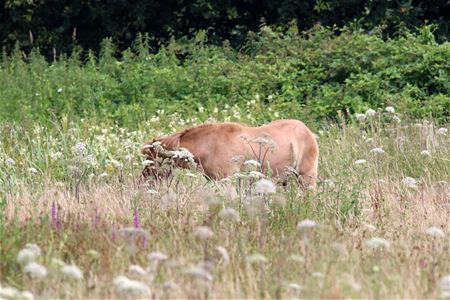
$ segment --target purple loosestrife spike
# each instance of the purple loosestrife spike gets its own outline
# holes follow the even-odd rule
[[[134,210],[134,226],[135,228],[139,228],[140,227],[139,220],[138,211],[136,207]]]
[[[55,202],[52,203],[51,214],[51,219],[52,225],[56,231],[59,231],[60,227],[60,223],[58,217],[58,210],[57,206]]]

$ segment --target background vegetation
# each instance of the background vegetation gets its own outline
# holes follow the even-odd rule
[[[229,47],[208,45],[205,32],[199,32],[193,40],[174,40],[154,54],[150,53],[147,36],[139,36],[131,48],[120,53],[120,60],[115,46],[109,38],[103,41],[99,57],[90,52],[85,59],[77,50],[50,63],[35,49],[25,58],[18,48],[10,55],[3,54],[0,72],[0,120],[7,121],[39,120],[44,121],[59,119],[63,116],[97,118],[103,122],[116,121],[123,125],[133,126],[156,115],[161,109],[170,114],[176,112],[184,119],[196,118],[204,122],[210,114],[225,115],[224,108],[235,106],[243,117],[249,112],[250,101],[257,102],[258,114],[253,114],[256,123],[272,120],[274,111],[280,117],[288,117],[312,121],[336,118],[338,110],[348,119],[355,112],[392,105],[400,112],[417,117],[432,117],[441,122],[448,121],[450,102],[450,43],[437,44],[431,26],[422,27],[417,34],[410,33],[384,41],[378,33],[367,34],[357,30],[342,29],[338,36],[334,30],[318,26],[305,33],[298,33],[295,26],[283,34],[264,25],[258,33],[250,35],[242,52]]]

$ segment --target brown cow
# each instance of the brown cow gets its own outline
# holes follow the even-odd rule
[[[240,170],[241,164],[244,160],[255,160],[261,163],[261,171],[266,174],[269,169],[274,176],[280,176],[288,171],[294,171],[305,185],[315,186],[317,175],[319,149],[314,134],[301,122],[297,120],[278,120],[259,127],[250,127],[236,123],[226,123],[206,124],[183,130],[168,136],[155,139],[143,146],[142,153],[152,160],[157,156],[178,156],[177,165],[185,168],[192,165],[189,161],[197,163],[208,177],[217,179],[229,176]],[[175,150],[185,151],[186,148],[194,156],[180,160],[180,151],[170,151]],[[144,170],[143,177],[149,176],[148,170]],[[236,161],[239,155],[242,159],[240,163]]]

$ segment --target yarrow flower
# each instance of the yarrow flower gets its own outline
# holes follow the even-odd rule
[[[431,157],[431,155],[429,151],[425,150],[423,150],[422,152],[421,150],[421,155],[424,156]]]
[[[266,257],[264,255],[257,253],[247,256],[246,261],[251,264],[256,263],[266,263],[268,261]]]
[[[240,222],[241,219],[240,218],[239,212],[232,208],[223,208],[219,213],[219,217],[225,220],[227,220],[236,223]]]
[[[396,112],[395,111],[394,107],[390,106],[388,106],[385,108],[386,112],[387,112],[392,114]]]
[[[361,113],[355,113],[354,115],[356,119],[360,122],[364,121],[366,119],[366,115]]]
[[[417,189],[417,182],[414,178],[410,177],[405,177],[402,181],[404,185],[408,187],[413,189]]]
[[[256,167],[260,167],[261,165],[258,161],[254,160],[248,160],[246,161],[242,164]]]
[[[155,252],[152,252],[147,256],[150,261],[162,261],[167,259],[168,257],[167,255],[163,253],[158,251],[153,251]]]
[[[18,255],[17,256],[17,262],[20,264],[26,264],[30,262],[32,262],[36,260],[36,258],[40,256],[41,252],[40,248],[36,245],[34,244],[26,244],[25,248],[19,251]]]
[[[14,166],[15,165],[15,161],[11,158],[7,158],[5,161],[6,164],[10,166]]]
[[[197,239],[205,240],[210,238],[213,236],[213,232],[209,227],[205,226],[199,226],[195,228],[193,232],[194,237],[199,238]]]
[[[113,282],[116,288],[117,293],[122,296],[125,297],[148,297],[150,294],[150,289],[145,283],[135,280],[130,279],[125,276],[121,275],[114,278]]]
[[[448,131],[448,129],[446,128],[439,128],[437,131],[438,134],[441,135],[446,135]]]
[[[276,189],[276,185],[271,181],[266,179],[260,179],[255,185],[255,192],[258,194],[270,194],[275,193]]]
[[[382,154],[386,152],[380,147],[376,147],[378,148],[374,148],[370,150],[371,153],[378,154]]]
[[[297,229],[300,231],[302,231],[310,229],[315,227],[318,226],[317,222],[313,221],[314,220],[305,219],[297,224]]]
[[[372,109],[368,109],[365,113],[366,117],[371,117],[375,115],[376,113],[376,111]]]
[[[130,271],[128,272],[134,273],[140,275],[146,275],[146,272],[141,266],[137,265],[130,265],[128,269]]]
[[[30,262],[25,266],[23,270],[25,274],[26,274],[32,278],[35,279],[41,279],[46,277],[48,273],[46,268],[43,266],[35,262]]]
[[[80,157],[84,156],[87,152],[87,148],[85,143],[81,142],[79,142],[74,146],[72,147],[72,151],[79,157]]]
[[[445,237],[445,234],[443,230],[437,227],[428,227],[424,232],[429,235],[433,237],[437,237],[441,238]]]
[[[374,237],[364,242],[365,246],[372,249],[382,248],[389,249],[391,244],[390,242],[385,239],[378,237]]]
[[[65,265],[61,268],[61,272],[68,278],[76,280],[82,280],[83,278],[83,273],[80,268],[74,265]]]

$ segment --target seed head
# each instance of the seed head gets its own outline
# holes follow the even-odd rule
[[[260,179],[255,185],[255,192],[258,194],[270,194],[275,193],[276,189],[276,185],[271,181],[266,179]]]

